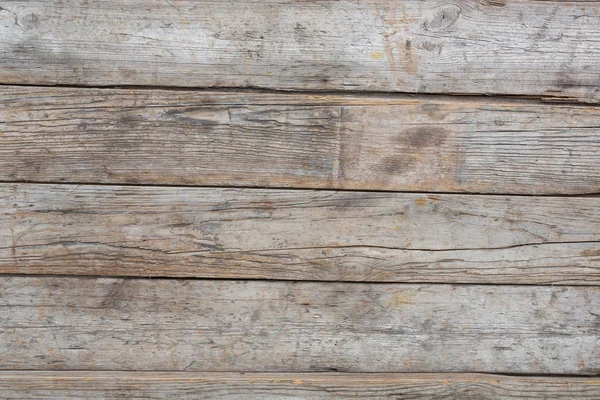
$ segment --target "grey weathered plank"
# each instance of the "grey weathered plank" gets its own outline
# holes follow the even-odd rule
[[[0,399],[99,399],[159,399],[172,398],[184,400],[193,399],[252,400],[282,400],[286,399],[329,400],[353,399],[384,400],[394,399],[447,400],[479,399],[500,400],[533,399],[596,400],[600,397],[600,378],[526,377],[478,374],[388,374],[292,373],[228,373],[110,372],[37,372],[3,371],[0,375]]]
[[[0,369],[213,371],[298,372],[336,371],[345,372],[466,372],[593,375],[600,373],[600,287],[437,285],[289,282],[279,281],[243,281],[41,277],[0,277]]]
[[[0,273],[69,274],[323,280],[425,282],[600,284],[600,198],[593,198],[468,195],[428,195],[375,192],[200,188],[139,187],[92,185],[0,184],[0,246]]]
[[[71,0],[6,0],[0,2],[0,82],[21,84],[130,85],[161,85],[208,87],[258,87],[284,89],[366,90],[432,93],[493,93],[572,97],[599,100],[600,51],[595,40],[600,34],[600,6],[594,2],[485,1],[457,0],[452,2],[407,0],[322,1],[256,0],[232,1],[210,0],[130,0],[126,2]]]
[[[2,87],[0,95],[0,181],[82,182],[253,186],[493,193],[551,194],[600,193],[600,108],[537,104],[521,101],[417,99],[394,96],[330,96],[324,95],[173,91],[70,89]]]

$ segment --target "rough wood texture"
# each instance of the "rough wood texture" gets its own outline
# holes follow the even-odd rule
[[[469,372],[547,374],[598,374],[600,370],[600,287],[483,286],[241,281],[39,277],[0,277],[0,304],[2,327],[0,334],[0,369],[110,370],[311,372],[324,371],[357,372]]]
[[[245,189],[140,187],[88,185],[0,184],[0,244],[0,273],[77,274],[112,275],[369,281],[591,284],[600,284],[600,198],[495,196],[483,195],[428,195],[391,193]]]
[[[73,0],[0,1],[0,82],[22,84],[129,85],[157,85],[207,87],[259,87],[285,89],[363,90],[441,93],[493,93],[572,97],[599,100],[600,51],[594,38],[600,36],[600,6],[594,2],[555,2],[492,0],[417,1],[413,0],[316,1],[262,0],[227,1],[215,0],[130,0],[125,2]]]
[[[161,399],[172,398],[180,400],[203,399],[244,400],[290,400],[340,400],[345,399],[382,400],[406,400],[410,399],[429,400],[463,400],[468,399],[491,400],[554,399],[575,400],[597,400],[600,396],[600,378],[520,377],[479,374],[405,374],[273,373],[239,373],[97,372],[10,372],[0,372],[0,399],[87,399]]]
[[[171,91],[70,89],[3,87],[0,93],[0,181],[21,181],[211,185],[495,193],[548,194],[600,193],[600,108],[535,104],[521,101],[417,99],[394,96],[330,96],[324,95]]]

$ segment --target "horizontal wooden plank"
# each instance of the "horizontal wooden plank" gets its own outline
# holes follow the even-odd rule
[[[2,321],[0,333],[0,369],[202,371],[225,372],[309,372],[328,371],[351,372],[466,372],[593,375],[600,373],[600,287],[437,285],[289,282],[279,281],[220,281],[110,278],[0,277],[0,306]]]
[[[600,193],[600,108],[541,104],[520,101],[419,99],[397,96],[330,96],[326,95],[137,90],[114,90],[1,87],[0,95],[0,181],[12,181],[211,185],[487,193],[537,194]]]
[[[2,371],[0,375],[0,399],[99,399],[157,399],[174,398],[183,400],[194,399],[250,400],[275,399],[338,400],[346,399],[397,400],[412,399],[431,400],[443,398],[449,400],[480,399],[499,400],[532,399],[597,400],[600,396],[600,378],[524,377],[478,374],[369,374],[311,373],[231,373],[107,372],[36,372]]]
[[[599,100],[600,51],[595,39],[600,35],[600,6],[595,2],[552,2],[497,0],[491,1],[457,0],[452,2],[408,0],[321,1],[257,0],[232,1],[210,0],[130,0],[126,2],[73,0],[11,0],[0,3],[0,82],[19,84],[124,85],[167,85],[193,87],[255,87],[285,89],[394,91],[428,93],[495,93],[569,97],[595,101]]]
[[[200,188],[141,187],[91,185],[0,184],[0,232],[0,273],[149,276],[314,280],[426,282],[600,284],[600,198],[541,197],[473,195],[429,195],[374,192]]]

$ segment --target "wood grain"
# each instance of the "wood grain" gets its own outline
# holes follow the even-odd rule
[[[2,329],[0,333],[0,369],[202,371],[225,372],[311,372],[328,371],[351,372],[470,372],[538,374],[571,374],[594,375],[600,373],[599,332],[600,287],[568,287],[384,284],[244,281],[39,277],[0,277],[0,309],[2,313]]]
[[[0,399],[98,399],[159,399],[172,398],[184,400],[198,399],[253,400],[272,399],[340,400],[348,399],[387,400],[391,399],[452,400],[479,399],[500,400],[532,399],[597,400],[600,396],[600,378],[524,377],[478,374],[374,374],[306,373],[229,373],[109,372],[36,372],[2,371],[0,375]]]
[[[600,9],[597,2],[559,2],[496,0],[490,1],[458,0],[451,2],[435,0],[425,2],[414,0],[317,1],[261,0],[230,1],[212,0],[130,0],[126,2],[71,0],[13,0],[0,2],[0,82],[18,84],[119,85],[144,85],[200,87],[254,87],[284,89],[394,91],[428,93],[491,93],[565,97],[594,101],[599,99],[600,50],[594,38],[600,36]]]
[[[576,194],[600,192],[600,108],[541,104],[520,101],[420,99],[398,96],[358,96],[142,90],[116,90],[1,87],[0,97],[0,181],[12,181],[114,183],[322,188],[447,192],[534,194]]]
[[[311,280],[426,282],[600,284],[600,198],[498,196],[476,195],[429,195],[390,193],[247,189],[140,187],[89,185],[0,184],[0,254],[0,273],[149,276]]]

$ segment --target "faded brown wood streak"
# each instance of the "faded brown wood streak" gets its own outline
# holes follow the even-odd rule
[[[193,280],[39,277],[0,277],[0,309],[3,325],[0,334],[0,369],[204,371],[307,372],[327,371],[354,372],[463,372],[594,375],[600,373],[598,310],[600,306],[600,287],[433,285]]]
[[[485,1],[457,0],[451,2],[436,0],[426,2],[414,0],[317,1],[257,0],[233,1],[209,0],[130,0],[126,2],[70,0],[0,1],[0,82],[18,84],[139,85],[209,87],[255,87],[283,89],[397,91],[427,93],[485,93],[557,96],[598,100],[598,75],[600,71],[600,52],[593,38],[600,36],[600,14],[596,2]]]
[[[394,96],[348,96],[293,94],[172,91],[1,87],[0,95],[0,181],[115,183],[318,188],[447,192],[534,194],[575,194],[600,192],[600,108],[539,104],[516,101],[480,100],[417,99]]]
[[[600,396],[600,379],[588,377],[581,378],[545,377],[517,377],[481,374],[380,374],[300,373],[226,373],[112,372],[31,372],[5,371],[0,373],[0,397],[4,399],[42,398],[46,400],[62,399],[161,399],[172,397],[183,400],[205,398],[224,400],[263,400],[266,393],[268,399],[333,400],[352,399],[356,398],[374,400],[405,399],[437,400],[441,398],[449,400],[463,400],[468,398],[501,400],[532,399],[597,400]]]
[[[0,226],[7,227],[0,231],[0,273],[198,277],[227,278],[420,282],[600,284],[600,198],[495,196],[481,195],[427,195],[394,193],[248,189],[140,187],[89,185],[0,184]]]

